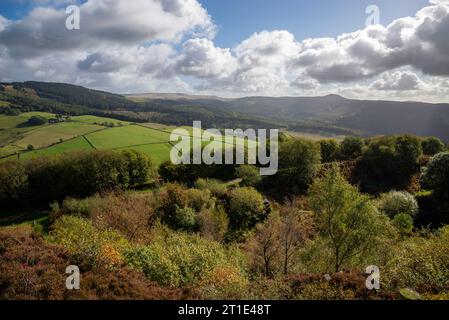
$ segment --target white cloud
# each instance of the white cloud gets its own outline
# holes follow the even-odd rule
[[[223,49],[215,47],[213,42],[207,39],[190,39],[184,43],[182,53],[177,60],[174,67],[177,72],[184,75],[194,76],[198,78],[225,78],[234,72],[237,66],[237,61],[232,55],[229,49]]]
[[[9,21],[0,15],[0,81],[44,80],[49,81],[64,81],[119,92],[162,90],[166,91],[195,90],[224,95],[266,95],[343,93],[353,97],[385,97],[409,99],[412,91],[414,97],[430,100],[444,101],[448,99],[449,57],[449,0],[434,0],[414,16],[398,19],[387,26],[376,25],[332,38],[315,38],[299,41],[287,30],[262,31],[254,34],[232,48],[220,48],[212,41],[216,28],[210,16],[197,0],[89,0],[81,6],[81,31],[69,31],[65,29],[65,11],[59,2],[52,0],[36,0],[34,9],[20,21]]]
[[[372,84],[372,88],[379,90],[395,90],[404,91],[424,89],[425,85],[421,80],[415,73],[408,71],[397,71],[395,72],[387,72],[383,74],[382,78],[378,79]]]

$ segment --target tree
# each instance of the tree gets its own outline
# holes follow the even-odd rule
[[[443,142],[439,139],[435,137],[430,137],[421,141],[421,143],[424,155],[433,156],[445,150],[445,146]]]
[[[385,220],[373,205],[368,197],[359,193],[357,189],[345,181],[341,175],[338,166],[334,165],[324,177],[315,181],[311,188],[310,201],[311,206],[315,213],[320,233],[332,250],[332,258],[334,271],[338,272],[353,259],[361,256],[370,251],[375,245],[378,238],[385,233]]]
[[[320,140],[321,154],[321,158],[323,163],[333,162],[339,159],[340,157],[340,148],[338,143],[334,140],[322,140],[321,142]]]
[[[281,226],[279,234],[282,260],[283,274],[288,275],[292,262],[291,263],[293,257],[296,252],[297,248],[304,244],[311,236],[314,232],[314,223],[313,218],[310,212],[301,211],[291,203],[281,208],[280,212]]]
[[[229,209],[230,227],[234,230],[238,230],[247,231],[253,229],[258,223],[263,222],[266,218],[266,214],[263,196],[253,188],[246,187],[244,188],[239,188],[235,189],[230,192]]]
[[[272,277],[274,274],[274,264],[279,260],[281,249],[281,244],[279,240],[281,227],[281,221],[278,214],[272,214],[265,224],[259,224],[256,229],[255,237],[250,241],[248,247],[252,254],[254,268],[255,267],[261,266],[265,277]]]
[[[46,124],[48,121],[45,117],[39,116],[33,116],[27,121],[27,125],[30,126],[38,126]]]
[[[440,153],[433,157],[428,165],[424,170],[421,179],[422,187],[434,191],[434,195],[439,199],[444,200],[449,200],[449,152],[444,153]]]
[[[293,260],[298,248],[304,244],[306,240],[310,238],[314,231],[314,222],[311,213],[300,210],[291,203],[281,207],[280,211],[272,214],[265,224],[258,224],[255,236],[250,240],[247,246],[251,254],[253,261],[253,267],[262,271],[266,277],[272,277],[277,271],[281,272],[285,275],[288,275],[289,271],[293,265]]]
[[[318,173],[321,157],[320,147],[318,143],[299,139],[292,139],[280,144],[279,153],[279,170],[277,174],[266,178],[267,185],[283,196],[288,192],[288,194],[292,194],[305,192],[307,190],[316,174]]]
[[[364,140],[360,138],[354,137],[346,137],[341,144],[340,148],[342,157],[346,160],[355,159],[361,156],[363,151],[364,145]]]
[[[384,137],[372,141],[357,163],[354,175],[356,182],[360,184],[362,190],[367,192],[376,193],[384,192],[394,189],[403,189],[407,187],[415,174],[419,173],[422,151],[419,139],[411,136],[392,136],[390,137]]]

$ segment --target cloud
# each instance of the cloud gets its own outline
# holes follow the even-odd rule
[[[406,66],[410,66],[429,75],[440,75],[449,76],[449,43],[446,38],[449,30],[449,7],[447,1],[439,1],[438,5],[429,6],[422,9],[413,18],[409,17],[396,20],[387,27],[376,25],[351,33],[342,35],[336,38],[323,38],[306,40],[301,43],[302,49],[294,61],[295,66],[311,77],[323,83],[348,82],[367,79],[389,70]]]
[[[209,35],[213,33],[214,26],[206,10],[195,0],[135,0],[131,1],[109,0],[90,0],[80,6],[81,18],[81,29],[69,31],[65,26],[67,16],[64,10],[55,9],[51,7],[36,7],[22,20],[16,21],[0,33],[0,44],[6,46],[13,57],[31,57],[43,55],[56,51],[66,51],[88,49],[118,45],[136,45],[151,41],[178,41],[184,36],[190,33],[204,33]]]
[[[234,72],[237,66],[237,61],[232,55],[229,49],[222,49],[214,46],[213,42],[207,39],[190,39],[184,43],[182,53],[177,60],[174,66],[175,71],[185,75],[194,76],[198,78],[223,78],[228,76]]]
[[[298,40],[287,30],[267,30],[255,33],[232,48],[221,48],[213,42],[216,28],[210,15],[197,0],[89,0],[81,6],[81,31],[69,31],[65,29],[66,14],[61,2],[50,0],[36,0],[28,14],[21,20],[8,20],[0,15],[0,81],[44,80],[69,82],[101,89],[119,92],[162,90],[166,91],[189,90],[225,95],[269,95],[345,93],[352,97],[365,97],[371,95],[409,99],[410,94],[430,100],[447,100],[449,69],[449,0],[434,0],[414,16],[397,19],[387,26],[374,25],[335,37]],[[66,4],[77,1],[64,0]]]
[[[308,79],[300,76],[301,77],[296,78],[291,84],[292,87],[299,89],[303,91],[310,91],[310,90],[314,91],[320,88],[320,84],[316,80],[312,79]]]
[[[425,85],[415,73],[408,71],[403,72],[401,71],[397,71],[392,73],[388,72],[383,74],[382,78],[377,80],[372,84],[372,88],[379,90],[396,90],[403,91],[416,90],[423,89]]]

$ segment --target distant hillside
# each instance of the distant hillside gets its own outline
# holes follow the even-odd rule
[[[437,136],[449,142],[449,104],[434,104],[415,102],[372,101],[347,99],[337,95],[330,95],[321,97],[249,97],[237,99],[217,99],[189,96],[188,101],[195,104],[207,106],[264,118],[271,121],[284,124],[292,131],[318,131],[339,134],[357,133],[366,136],[389,134],[401,134],[406,133],[427,136]],[[187,102],[179,96],[178,103]]]
[[[58,113],[69,113],[74,115],[87,114],[112,117],[120,120],[140,122],[156,122],[173,125],[191,125],[194,120],[201,120],[206,127],[230,128],[279,128],[291,131],[336,135],[360,135],[365,136],[406,133],[427,136],[436,136],[449,142],[449,104],[434,104],[414,102],[366,101],[347,99],[337,95],[331,95],[320,97],[250,97],[234,99],[227,99],[211,96],[199,96],[180,94],[167,94],[157,93],[129,95],[124,96],[67,84],[36,82],[0,83],[0,112],[17,109],[22,112],[31,111],[38,111]]]

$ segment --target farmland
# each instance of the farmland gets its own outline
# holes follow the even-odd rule
[[[0,115],[0,155],[3,159],[27,159],[77,151],[100,150],[122,150],[129,149],[141,151],[150,156],[157,165],[168,160],[172,146],[170,142],[170,134],[176,127],[152,123],[136,124],[124,121],[88,115],[72,117],[68,121],[29,127],[24,125],[32,116],[39,116],[49,119],[55,118],[53,114],[40,112],[32,112],[14,116]],[[178,127],[186,130],[192,137],[193,127]],[[243,139],[237,139],[237,144],[243,144]],[[203,145],[209,144],[207,141],[203,141]],[[194,137],[195,140],[201,137]]]

